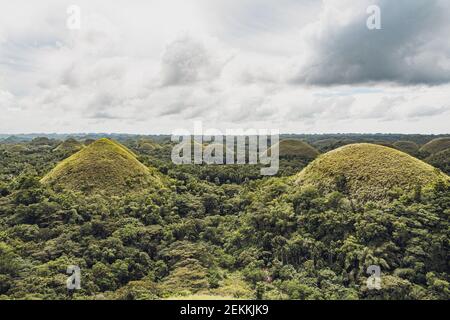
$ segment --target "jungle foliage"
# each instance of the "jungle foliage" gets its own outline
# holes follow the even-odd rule
[[[281,158],[278,177],[264,178],[259,175],[259,167],[246,165],[218,166],[195,165],[177,166],[170,162],[171,143],[167,140],[148,137],[125,137],[119,140],[126,148],[106,143],[107,150],[121,153],[128,163],[151,170],[151,177],[157,177],[159,186],[143,184],[137,189],[109,194],[70,189],[64,191],[41,179],[67,160],[67,155],[54,150],[62,143],[54,136],[26,141],[14,138],[0,142],[0,299],[221,299],[450,299],[449,271],[450,187],[444,180],[434,180],[426,186],[409,189],[391,188],[384,193],[385,201],[357,199],[350,190],[346,178],[339,175],[328,181],[330,188],[322,188],[315,184],[299,185],[295,176],[314,160],[291,156]],[[344,137],[311,137],[308,142],[322,152],[342,146],[342,140],[366,142],[367,138],[351,135]],[[68,291],[66,287],[67,268],[70,264],[81,267],[81,290]],[[366,286],[369,265],[380,265],[382,273],[382,286],[380,290],[371,290]],[[397,140],[413,141],[422,146],[426,141],[421,137],[387,137],[383,135],[372,139],[393,143]],[[78,148],[83,152],[95,150],[95,142],[83,143],[88,137],[75,137],[79,142],[89,146]],[[443,155],[432,160],[443,162],[448,163],[448,156]],[[413,163],[428,170],[428,166],[413,158]],[[119,183],[114,188],[127,188]],[[123,165],[116,170],[128,170]],[[372,175],[376,172],[367,170],[367,174]],[[100,186],[102,181],[91,181]]]

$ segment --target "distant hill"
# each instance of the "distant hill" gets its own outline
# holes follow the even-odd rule
[[[12,144],[10,145],[6,145],[6,146],[5,150],[9,150],[7,151],[15,153],[20,153],[25,152],[29,150],[25,145],[19,144]]]
[[[377,140],[373,141],[362,141],[358,143],[365,143],[378,145],[387,147],[394,148],[393,144],[389,142],[380,140]]]
[[[41,180],[42,183],[50,185],[57,188],[79,191],[86,193],[103,193],[109,195],[118,195],[141,190],[147,187],[162,187],[163,183],[161,178],[155,169],[148,168],[138,161],[135,154],[117,142],[103,138],[93,143],[61,162]]]
[[[325,139],[319,140],[314,142],[313,145],[315,147],[321,152],[327,152],[337,148],[348,144],[355,143],[355,141],[346,139],[342,140],[343,139],[327,138],[329,139]]]
[[[57,146],[54,150],[54,151],[59,152],[70,154],[80,151],[84,146],[83,144],[76,140],[72,138],[69,138]]]
[[[285,140],[281,140],[278,145],[279,149],[279,157],[298,157],[308,159],[313,159],[317,157],[319,153],[315,148],[311,146],[307,143],[303,141],[294,139],[287,139]]]
[[[137,144],[136,148],[140,151],[144,153],[152,153],[152,152],[161,148],[161,146],[153,141],[149,139],[139,139],[137,143]]]
[[[10,136],[1,141],[2,144],[14,144],[19,143],[24,141],[26,140],[19,138],[21,137],[14,136]]]
[[[394,188],[399,188],[405,191],[428,185],[439,180],[449,180],[449,178],[439,170],[403,152],[387,147],[371,144],[362,143],[345,146],[329,152],[319,157],[299,173],[296,178],[296,184],[301,185],[313,185],[324,191],[333,191],[337,190],[348,194],[358,200],[382,200],[386,198],[388,192]]]
[[[437,153],[446,149],[450,148],[450,137],[446,137],[444,138],[438,138],[431,141],[424,145],[420,150],[429,154],[432,154]]]
[[[30,143],[31,145],[36,146],[50,146],[54,145],[58,141],[50,139],[46,137],[35,137]]]
[[[414,156],[418,154],[419,152],[420,147],[417,143],[410,141],[398,141],[394,143],[393,146],[394,147],[399,150]]]
[[[425,159],[426,162],[440,169],[446,173],[446,174],[450,174],[450,148],[449,148],[434,154]]]
[[[84,145],[87,146],[95,142],[97,140],[93,139],[85,139],[84,141]]]

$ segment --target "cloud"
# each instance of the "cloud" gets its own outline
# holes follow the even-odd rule
[[[395,108],[400,105],[408,103],[408,100],[403,96],[399,96],[393,95],[395,96],[382,96],[378,103],[372,106],[368,106],[365,108],[360,108],[359,114],[361,118],[366,119],[373,119],[388,120],[397,117],[394,113]]]
[[[215,79],[219,77],[222,69],[229,59],[223,55],[218,43],[213,39],[208,39],[207,45],[202,40],[194,38],[188,35],[184,35],[167,44],[161,59],[161,81],[163,86],[180,85],[192,84],[198,81],[206,81]]]
[[[124,117],[119,117],[111,114],[108,112],[103,111],[99,111],[89,116],[89,118],[94,119],[121,119]]]
[[[305,60],[300,62],[290,80],[294,83],[320,85],[358,84],[376,82],[392,82],[404,85],[426,84],[435,85],[450,82],[450,42],[441,40],[447,37],[450,31],[450,22],[448,15],[450,8],[448,1],[442,0],[403,0],[393,1],[383,0],[343,1],[334,1],[324,0],[320,19],[303,30],[302,35],[309,45],[308,50],[309,55]],[[366,26],[366,7],[374,4],[379,5],[381,12],[382,30],[369,30]]]
[[[277,127],[282,131],[300,132],[361,131],[448,131],[450,88],[450,44],[445,40],[450,32],[449,21],[445,16],[450,10],[448,2],[443,0],[372,0],[352,1],[280,0],[281,4],[270,0],[201,0],[189,4],[181,0],[166,0],[138,1],[129,6],[121,2],[79,0],[83,19],[81,30],[73,31],[66,28],[66,9],[68,1],[43,0],[30,11],[28,1],[19,0],[6,4],[0,15],[0,132],[42,131],[77,132],[81,131],[166,132],[199,120],[221,129],[235,126],[264,128]],[[369,31],[366,27],[366,6],[375,3],[382,7],[382,31]]]
[[[438,106],[415,106],[417,107],[409,108],[406,112],[407,116],[410,118],[421,118],[434,116],[441,115],[450,111],[450,107]]]
[[[4,91],[0,90],[0,106],[5,109],[12,109],[16,106],[14,106],[14,102],[15,98],[13,94],[7,91]]]

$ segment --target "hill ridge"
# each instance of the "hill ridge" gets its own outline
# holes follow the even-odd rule
[[[313,159],[317,157],[320,153],[318,150],[306,142],[302,140],[298,139],[284,139],[278,142],[279,153],[280,157],[303,157],[309,159]]]
[[[161,178],[155,169],[147,167],[138,160],[136,154],[118,142],[104,138],[98,140],[74,154],[59,163],[46,175],[41,180],[42,183],[65,189],[84,192],[103,193],[107,193],[113,195],[119,195],[134,191],[138,191],[150,186],[161,187],[162,183]]]
[[[320,156],[295,176],[296,185],[313,185],[325,191],[334,191],[339,189],[338,182],[345,185],[340,188],[347,188],[348,193],[354,198],[362,200],[382,200],[386,198],[388,192],[394,188],[400,188],[404,190],[411,190],[418,186],[426,186],[440,180],[449,181],[449,177],[438,169],[401,151],[392,148],[366,143],[360,143],[343,146]]]

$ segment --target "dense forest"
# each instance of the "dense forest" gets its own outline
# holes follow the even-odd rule
[[[174,165],[170,159],[173,144],[168,136],[94,135],[0,136],[0,299],[187,299],[191,298],[232,299],[450,299],[449,232],[450,228],[449,139],[442,136],[407,135],[284,135],[280,143],[280,169],[276,177],[260,176],[260,165]],[[67,267],[71,265],[79,266],[81,271],[81,290],[67,290]],[[381,267],[381,288],[374,290],[367,287],[367,268],[372,265]],[[108,172],[100,172],[94,161],[111,162]]]

